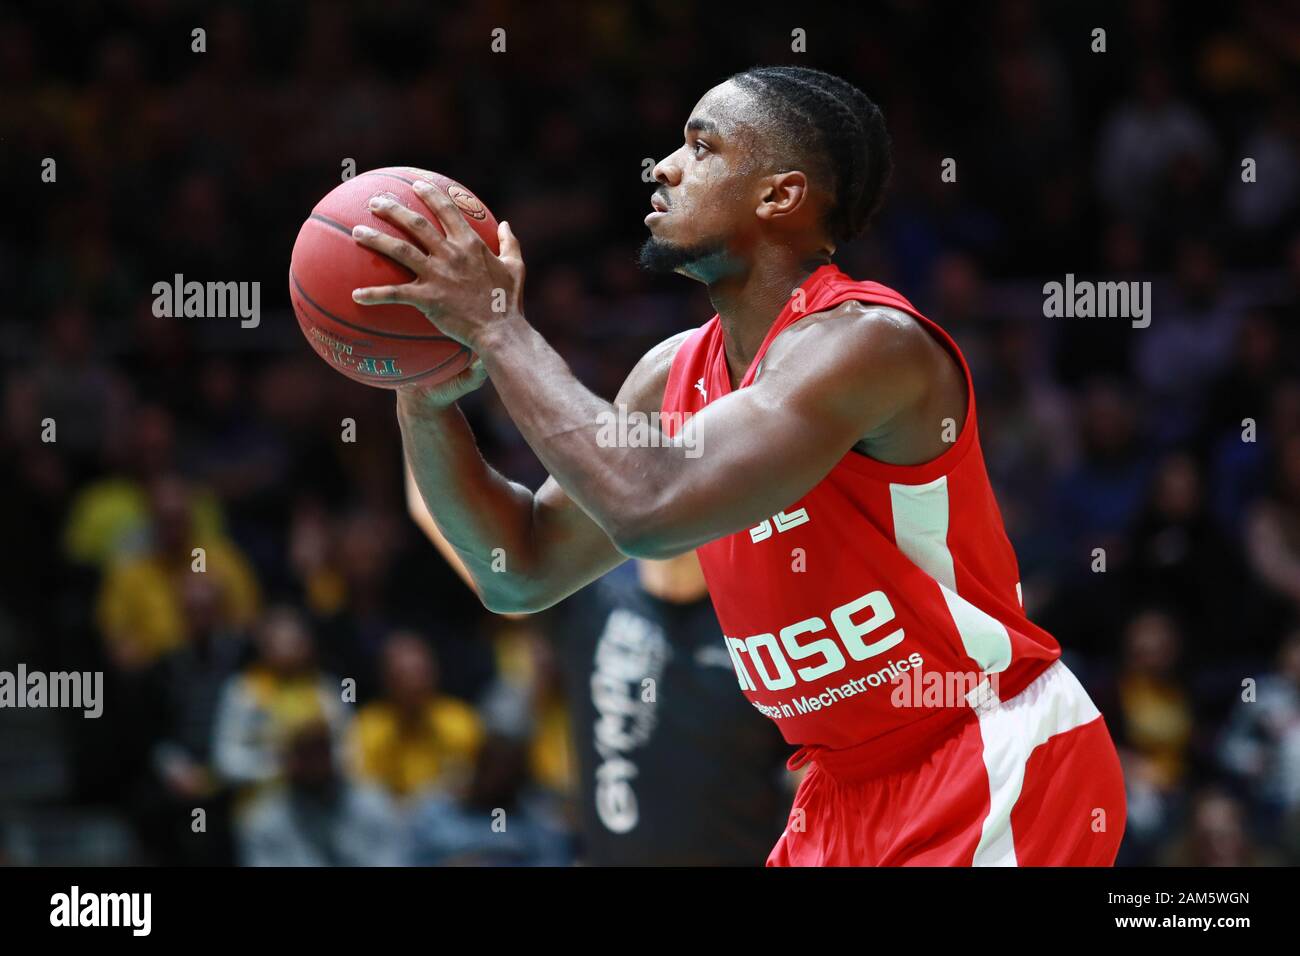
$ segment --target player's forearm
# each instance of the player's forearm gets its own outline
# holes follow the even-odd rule
[[[606,440],[619,419],[617,407],[595,395],[578,381],[559,354],[520,315],[506,320],[482,346],[480,355],[498,393],[522,435],[560,486],[610,537],[621,550],[643,529],[647,515],[657,512],[657,500],[670,495],[669,484],[679,474],[683,451],[667,447],[632,447],[630,443]]]
[[[465,417],[456,405],[438,409],[421,403],[418,397],[406,392],[398,392],[397,409],[406,457],[421,495],[440,530],[462,560],[483,603],[492,610],[512,611],[532,587],[529,576],[535,563],[532,542],[533,493],[505,478],[484,462]]]

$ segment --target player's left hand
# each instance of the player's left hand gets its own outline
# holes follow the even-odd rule
[[[384,255],[415,273],[415,279],[405,284],[361,288],[353,291],[353,300],[364,305],[399,303],[416,307],[444,333],[480,353],[489,346],[490,332],[509,316],[523,313],[521,301],[525,269],[519,245],[507,222],[498,225],[500,255],[495,255],[464,219],[455,203],[440,188],[417,179],[413,185],[417,194],[443,227],[443,233],[424,215],[388,197],[374,196],[368,205],[373,214],[402,230],[420,245],[359,225],[352,230],[356,243]]]

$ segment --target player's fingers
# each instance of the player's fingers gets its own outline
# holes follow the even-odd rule
[[[443,189],[422,179],[416,179],[413,184],[413,189],[424,204],[436,215],[448,238],[464,239],[477,238],[477,236],[465,220],[459,209]]]
[[[369,200],[368,207],[375,216],[391,223],[406,232],[419,242],[425,249],[432,250],[444,238],[443,234],[431,220],[388,196],[376,195]]]
[[[406,267],[418,275],[427,263],[428,256],[409,242],[380,232],[368,226],[356,225],[352,231],[353,238],[357,243],[383,255]]]
[[[420,306],[424,301],[420,296],[420,290],[416,286],[408,284],[357,288],[353,290],[352,295],[353,300],[361,305],[404,304]]]
[[[501,259],[512,259],[522,261],[522,254],[520,245],[507,221],[502,221],[498,227],[498,236]]]

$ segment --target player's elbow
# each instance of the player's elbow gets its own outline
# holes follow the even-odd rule
[[[652,536],[631,535],[619,534],[613,538],[614,545],[620,553],[630,558],[652,560],[662,560],[673,556],[673,552],[660,544]]]
[[[557,603],[564,595],[545,587],[542,582],[531,582],[516,575],[494,587],[477,587],[476,592],[484,608],[490,612],[512,618],[522,617],[545,610]]]
[[[510,614],[522,613],[520,602],[514,599],[512,595],[494,591],[479,590],[477,594],[483,607],[492,613],[505,615]]]
[[[674,557],[692,549],[675,541],[671,531],[664,521],[650,516],[632,516],[620,522],[609,531],[612,542],[620,553],[632,558],[652,560],[662,560]]]
[[[532,604],[518,588],[478,588],[477,594],[484,608],[492,613],[509,616],[531,614],[535,609]]]

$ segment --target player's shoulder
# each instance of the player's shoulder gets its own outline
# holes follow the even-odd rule
[[[646,402],[656,406],[662,398],[675,357],[683,344],[698,331],[698,327],[675,333],[649,349],[632,370],[620,391],[618,400],[637,407]]]
[[[664,367],[664,372],[673,362],[680,347],[691,337],[698,332],[700,327],[694,327],[673,334],[648,350],[639,364],[643,364],[655,367]]]
[[[898,308],[880,303],[852,299],[844,301],[808,316],[808,327],[822,329],[824,333],[846,338],[861,339],[865,337],[873,339],[912,339],[927,334],[916,317]],[[796,323],[792,329],[804,323]]]
[[[914,315],[892,306],[862,300],[847,300],[809,315],[804,319],[793,323],[773,340],[765,365],[776,366],[783,357],[801,356],[806,359],[810,353],[836,357],[838,364],[847,362],[868,369],[897,368],[925,358],[933,343],[932,335]]]

